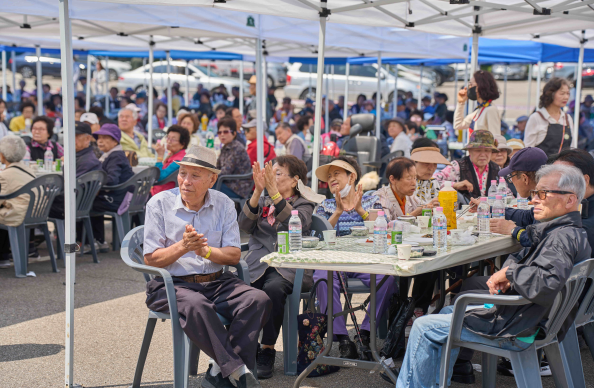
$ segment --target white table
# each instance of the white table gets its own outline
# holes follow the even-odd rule
[[[435,310],[440,311],[445,299],[444,270],[448,268],[519,251],[522,246],[509,236],[494,236],[488,240],[479,242],[471,246],[460,246],[450,247],[447,251],[432,257],[426,257],[404,261],[398,260],[396,256],[374,254],[370,253],[373,245],[361,246],[354,241],[361,238],[350,237],[340,237],[335,249],[308,250],[292,254],[281,254],[277,252],[266,255],[261,260],[274,267],[304,269],[323,270],[327,271],[327,277],[328,290],[333,290],[333,271],[339,271],[365,273],[370,273],[370,348],[375,361],[351,360],[328,356],[332,346],[327,345],[324,350],[314,361],[310,366],[299,375],[294,384],[294,388],[299,387],[300,383],[318,364],[333,365],[344,367],[353,367],[368,370],[377,370],[383,368],[388,375],[396,382],[396,377],[380,360],[376,343],[376,275],[389,275],[400,276],[401,280],[416,275],[440,270],[441,305]],[[327,342],[333,337],[333,322],[336,315],[328,314],[328,321]],[[333,312],[333,297],[328,297],[327,311]]]

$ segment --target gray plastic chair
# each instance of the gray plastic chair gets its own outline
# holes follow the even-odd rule
[[[29,233],[27,233],[27,229],[38,228],[43,230],[50,257],[53,272],[59,272],[57,265],[52,243],[47,225],[49,212],[56,196],[63,190],[63,179],[61,175],[57,174],[47,174],[33,180],[16,191],[10,194],[0,196],[0,200],[7,200],[15,198],[21,195],[29,195],[29,203],[23,223],[16,227],[0,224],[0,229],[7,230],[9,235],[10,244],[15,268],[15,276],[21,278],[26,278],[28,261]]]
[[[105,186],[101,189],[106,193],[128,189],[133,187],[132,198],[128,210],[121,215],[116,212],[105,212],[103,213],[91,212],[91,217],[103,215],[111,217],[113,224],[112,228],[113,238],[113,249],[116,251],[123,241],[124,237],[131,228],[131,219],[134,214],[139,214],[142,225],[144,222],[144,208],[150,196],[150,191],[155,182],[158,178],[160,174],[160,170],[155,167],[150,167],[134,175],[127,181],[118,185],[112,186]]]
[[[163,139],[167,134],[164,130],[158,129],[153,129],[152,134],[152,144],[156,144],[157,141]]]
[[[122,243],[120,252],[122,260],[131,268],[142,273],[147,282],[156,276],[163,277],[170,313],[166,314],[149,310],[148,319],[134,377],[132,388],[139,388],[146,359],[157,320],[171,320],[173,337],[174,379],[173,388],[186,388],[188,384],[188,378],[193,362],[198,363],[198,352],[195,346],[184,333],[179,322],[179,316],[172,277],[167,270],[145,265],[143,252],[144,226],[139,226],[127,233]],[[235,266],[239,278],[249,284],[249,272],[246,262],[241,259],[239,264]],[[228,325],[231,323],[219,314],[222,325]],[[191,357],[191,353],[196,354],[195,358]]]
[[[253,173],[249,171],[249,173],[237,175],[220,175],[214,187],[214,190],[221,191],[221,186],[223,182],[227,182],[241,180],[253,180]],[[247,200],[251,197],[251,192],[247,197],[241,198],[230,198],[235,202],[239,204],[240,210],[243,208]]]
[[[455,302],[449,335],[447,343],[443,346],[440,369],[440,387],[447,388],[447,376],[450,365],[450,353],[453,348],[464,347],[483,352],[482,367],[483,388],[495,387],[495,381],[497,366],[497,357],[505,357],[511,360],[516,383],[519,388],[542,387],[542,383],[540,375],[540,365],[537,355],[537,350],[543,347],[556,382],[569,381],[559,349],[559,344],[556,337],[557,333],[582,294],[584,288],[594,269],[594,259],[590,259],[575,265],[573,270],[562,291],[558,293],[552,306],[544,330],[546,337],[542,340],[538,340],[525,350],[517,352],[466,341],[460,339],[466,308],[469,304],[480,305],[487,303],[502,305],[524,305],[532,303],[521,296],[513,296],[474,294],[461,295]],[[557,386],[573,387],[573,385],[562,384]],[[567,334],[571,337],[574,330],[569,330]],[[571,356],[579,358],[579,347],[576,355]],[[563,342],[568,340],[567,335]]]
[[[158,186],[173,182],[175,185],[175,187],[178,187],[178,177],[179,169],[176,169],[176,170],[163,179],[159,181],[155,182],[154,186]]]
[[[94,263],[99,263],[94,243],[94,237],[91,224],[90,213],[94,200],[107,178],[107,174],[102,170],[87,172],[76,179],[76,221],[83,221],[83,226],[82,249],[84,250],[86,236],[88,236],[93,257]],[[57,235],[58,257],[64,259],[65,223],[63,219],[50,218],[49,221],[54,223],[56,227]]]

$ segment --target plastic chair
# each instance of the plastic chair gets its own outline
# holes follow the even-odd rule
[[[158,186],[173,182],[175,185],[175,187],[178,187],[178,177],[179,169],[177,169],[162,180],[158,181],[154,184],[154,186]]]
[[[219,176],[217,181],[214,187],[214,190],[220,191],[222,183],[225,182],[243,180],[253,180],[253,172],[237,175],[223,175]],[[242,209],[247,201],[251,196],[251,194],[246,197],[242,198],[230,198],[235,202],[239,204],[240,209]]]
[[[150,167],[134,175],[127,181],[118,185],[112,186],[105,186],[101,189],[107,193],[114,191],[124,190],[133,187],[132,196],[129,207],[125,213],[119,215],[117,211],[113,212],[107,212],[101,213],[91,212],[91,217],[96,216],[105,215],[111,217],[113,224],[112,230],[113,236],[113,246],[116,251],[123,241],[124,237],[131,228],[131,217],[135,214],[139,215],[141,223],[144,224],[144,208],[150,196],[150,190],[160,174],[159,168]]]
[[[160,140],[164,138],[167,134],[164,130],[158,129],[153,129],[152,133],[152,137],[153,139],[152,144],[156,144],[158,140]]]
[[[84,234],[82,238],[82,245],[84,250],[86,236],[89,236],[89,240],[94,262],[99,263],[94,243],[94,237],[91,224],[90,213],[94,200],[107,178],[107,174],[102,170],[87,172],[76,179],[76,221],[82,221],[84,228]],[[64,250],[65,236],[65,223],[63,219],[50,218],[49,221],[55,223],[57,234],[58,258],[65,258]]]
[[[49,212],[56,196],[63,190],[63,179],[61,175],[57,174],[47,174],[33,180],[11,194],[0,196],[0,200],[7,200],[15,198],[21,195],[29,195],[29,204],[22,224],[16,227],[0,224],[0,229],[7,230],[9,235],[10,244],[15,268],[15,276],[19,278],[25,278],[27,273],[29,238],[28,229],[39,228],[43,230],[50,257],[53,272],[59,272],[57,265],[52,243],[47,225]]]
[[[540,365],[537,355],[537,350],[543,347],[556,382],[567,382],[569,374],[565,373],[564,361],[559,351],[559,344],[557,340],[557,333],[580,297],[588,279],[592,279],[592,271],[594,267],[594,259],[590,259],[575,265],[562,291],[558,293],[550,310],[545,328],[546,337],[542,340],[538,340],[525,350],[517,352],[471,342],[467,342],[460,339],[466,308],[469,304],[479,304],[490,303],[500,305],[524,305],[532,303],[521,296],[488,295],[480,294],[468,294],[460,296],[455,302],[448,340],[442,349],[439,387],[447,388],[447,376],[450,365],[450,353],[453,348],[466,347],[483,353],[482,365],[483,387],[495,387],[495,381],[497,362],[497,357],[505,357],[511,360],[516,382],[519,388],[527,387],[543,387],[540,375]],[[568,335],[576,331],[569,329]],[[579,357],[579,351],[572,357]],[[560,386],[573,387],[573,385],[564,385]]]
[[[341,152],[357,154],[357,159],[358,163],[361,167],[362,173],[363,175],[373,170],[375,168],[366,166],[366,163],[379,161],[379,151],[381,148],[380,140],[373,136],[368,136],[360,135],[350,139],[344,143]]]
[[[170,318],[173,336],[174,380],[173,388],[186,388],[188,384],[188,376],[193,363],[190,353],[196,354],[195,361],[197,366],[199,352],[183,331],[179,322],[179,316],[172,277],[167,270],[145,265],[143,252],[144,226],[139,226],[127,233],[122,243],[120,254],[123,261],[131,268],[142,273],[147,283],[155,276],[161,276],[164,280],[170,313],[168,314],[153,311],[149,311],[147,324],[138,360],[132,387],[139,388],[145,363],[155,326],[158,319],[165,320]],[[239,264],[234,266],[237,270],[239,278],[249,284],[249,272],[246,264],[242,259]],[[219,318],[225,326],[231,324],[219,314]]]

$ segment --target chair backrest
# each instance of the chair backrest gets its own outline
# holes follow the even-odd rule
[[[392,152],[385,156],[381,159],[381,162],[386,164],[392,160],[393,159],[398,157],[402,157],[404,156],[404,152],[402,150],[398,150],[393,152]]]
[[[361,134],[364,134],[375,131],[375,123],[376,115],[369,113],[362,113],[360,114],[354,114],[350,116],[351,120],[351,127],[359,123],[362,127]]]
[[[582,293],[584,296],[581,301],[575,320],[576,328],[590,321],[594,315],[594,271],[591,272],[589,278],[591,279],[586,284]]]
[[[56,196],[62,192],[64,185],[62,176],[58,174],[48,174],[37,178],[27,184],[12,195],[17,196],[23,194],[29,195],[30,200],[24,220],[24,224],[28,225],[43,224],[47,223],[49,212]]]
[[[107,179],[107,175],[104,171],[100,170],[98,171],[92,171],[82,175],[76,179],[76,217],[81,217],[89,215],[95,198]]]
[[[328,220],[320,216],[314,214],[312,217],[311,229],[309,229],[313,232],[312,234],[317,237],[321,240],[323,239],[323,233],[321,233],[325,230],[330,230],[334,229],[330,223],[329,224]]]
[[[163,139],[167,134],[164,130],[158,129],[153,129],[152,133],[153,141],[151,142],[155,143],[159,140]]]
[[[129,236],[129,240],[124,243],[121,248],[124,254],[120,254],[123,260],[129,266],[131,263],[144,265],[143,243],[144,235],[144,225],[135,228],[127,234],[126,239],[127,240]],[[144,278],[148,283],[153,277],[147,273],[143,273]]]
[[[557,333],[565,321],[567,317],[578,301],[589,278],[592,279],[594,267],[594,259],[589,259],[575,265],[570,276],[567,281],[563,290],[557,294],[554,302],[549,314],[548,320],[545,327],[547,335],[545,339],[537,341],[537,345],[543,343],[549,343],[556,337]]]
[[[132,197],[128,211],[131,214],[143,211],[146,204],[150,196],[150,191],[160,174],[160,170],[155,167],[150,167],[136,174],[129,180],[134,186],[133,197]]]
[[[351,138],[343,147],[343,151],[350,152],[354,152],[358,154],[357,160],[363,175],[370,171],[374,170],[373,168],[365,166],[364,163],[378,161],[379,154],[378,152],[381,147],[380,140],[373,136],[356,136],[355,138]]]
[[[177,169],[163,179],[155,183],[155,186],[162,185],[172,182],[175,184],[175,187],[178,187],[178,182],[177,178],[178,178],[179,169]]]

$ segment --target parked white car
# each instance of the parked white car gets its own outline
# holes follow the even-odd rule
[[[231,95],[231,88],[235,86],[240,86],[240,81],[236,78],[218,76],[214,71],[211,71],[210,77],[207,76],[207,69],[203,67],[191,64],[187,65],[185,61],[171,61],[169,76],[172,84],[176,82],[180,84],[181,90],[184,93],[186,84],[185,67],[188,66],[189,74],[189,81],[190,93],[193,94],[196,89],[198,84],[202,84],[206,90],[213,91],[220,85],[223,84],[227,90],[227,94]],[[117,86],[122,90],[129,87],[137,91],[145,88],[148,84],[150,68],[149,64],[120,75]],[[157,61],[153,63],[153,84],[156,90],[165,91],[167,87],[167,61]],[[243,80],[244,93],[249,94],[249,84]]]
[[[310,64],[294,63],[289,66],[286,86],[284,87],[285,95],[294,99],[315,98],[317,65],[311,65],[311,75],[310,73]],[[349,92],[348,101],[355,101],[359,94],[364,94],[369,100],[377,90],[377,64],[370,65],[351,65],[349,72]],[[346,78],[346,65],[334,65],[334,75],[328,73],[329,81],[329,89],[328,93],[332,98],[337,99],[339,95],[344,95]],[[417,97],[419,85],[419,76],[405,72],[399,67],[398,89],[400,93],[410,91]],[[393,96],[395,81],[395,77],[382,67],[380,75],[382,79],[381,90],[384,102],[386,96],[390,102]],[[422,94],[429,94],[434,86],[430,79],[423,77]],[[309,87],[311,83],[311,95],[309,95]]]

